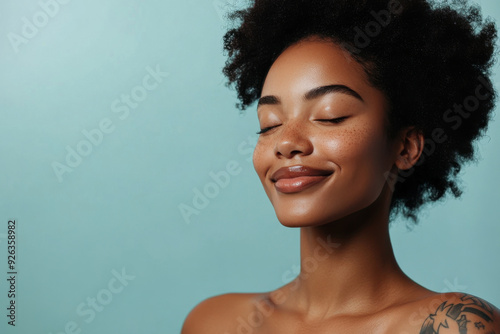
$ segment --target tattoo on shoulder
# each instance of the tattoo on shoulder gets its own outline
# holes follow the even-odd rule
[[[484,301],[476,297],[465,294],[455,303],[443,302],[432,315],[431,313],[424,322],[419,334],[442,334],[446,333],[457,334],[496,334],[493,328],[493,307]]]

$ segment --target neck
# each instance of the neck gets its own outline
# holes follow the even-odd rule
[[[292,303],[302,311],[310,316],[323,318],[340,314],[355,314],[372,313],[395,304],[402,297],[418,291],[422,293],[422,288],[408,278],[399,267],[395,259],[390,239],[388,224],[391,193],[385,188],[379,198],[369,207],[338,221],[322,226],[301,228],[301,273],[288,287]]]

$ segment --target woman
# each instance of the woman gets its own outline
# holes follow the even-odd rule
[[[482,299],[461,293],[440,294],[424,288],[405,275],[396,262],[389,237],[388,223],[399,213],[416,221],[418,210],[423,204],[439,200],[449,192],[458,197],[460,193],[456,178],[462,164],[474,158],[473,143],[486,129],[494,104],[495,95],[489,79],[496,36],[495,24],[482,21],[479,10],[462,1],[453,5],[444,5],[422,0],[372,0],[368,1],[336,0],[256,0],[250,8],[235,13],[232,17],[241,21],[225,35],[225,48],[230,54],[224,71],[231,84],[236,83],[242,110],[256,101],[261,132],[254,154],[254,166],[279,220],[284,226],[301,228],[301,273],[292,282],[271,292],[256,294],[228,294],[211,298],[196,306],[185,321],[183,333],[484,333],[500,333],[500,311]]]

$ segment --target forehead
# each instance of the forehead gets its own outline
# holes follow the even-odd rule
[[[283,51],[270,68],[264,83],[261,96],[278,96],[283,100],[296,100],[312,89],[322,86],[338,84],[347,86],[368,99],[380,99],[382,93],[371,85],[368,77],[362,65],[352,58],[348,51],[332,41],[314,37],[310,37],[294,44]]]

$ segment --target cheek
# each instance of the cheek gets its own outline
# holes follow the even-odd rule
[[[349,153],[348,158],[353,162],[360,161],[365,161],[367,165],[364,167],[376,168],[384,161],[387,154],[387,147],[383,133],[380,133],[375,129],[367,127],[354,131],[350,141],[348,141],[349,147],[346,148]]]
[[[267,155],[269,154],[268,152],[269,148],[264,145],[263,144],[261,139],[259,138],[253,153],[253,162],[254,168],[256,172],[261,180],[262,182],[265,175],[266,171],[268,167],[266,167],[266,162],[268,159]]]
[[[386,142],[384,133],[371,126],[360,127],[347,129],[337,136],[324,148],[328,151],[327,155],[333,157],[333,162],[336,163],[343,180],[349,183],[353,190],[361,190],[377,189],[384,183],[384,174],[387,164],[389,151]]]

